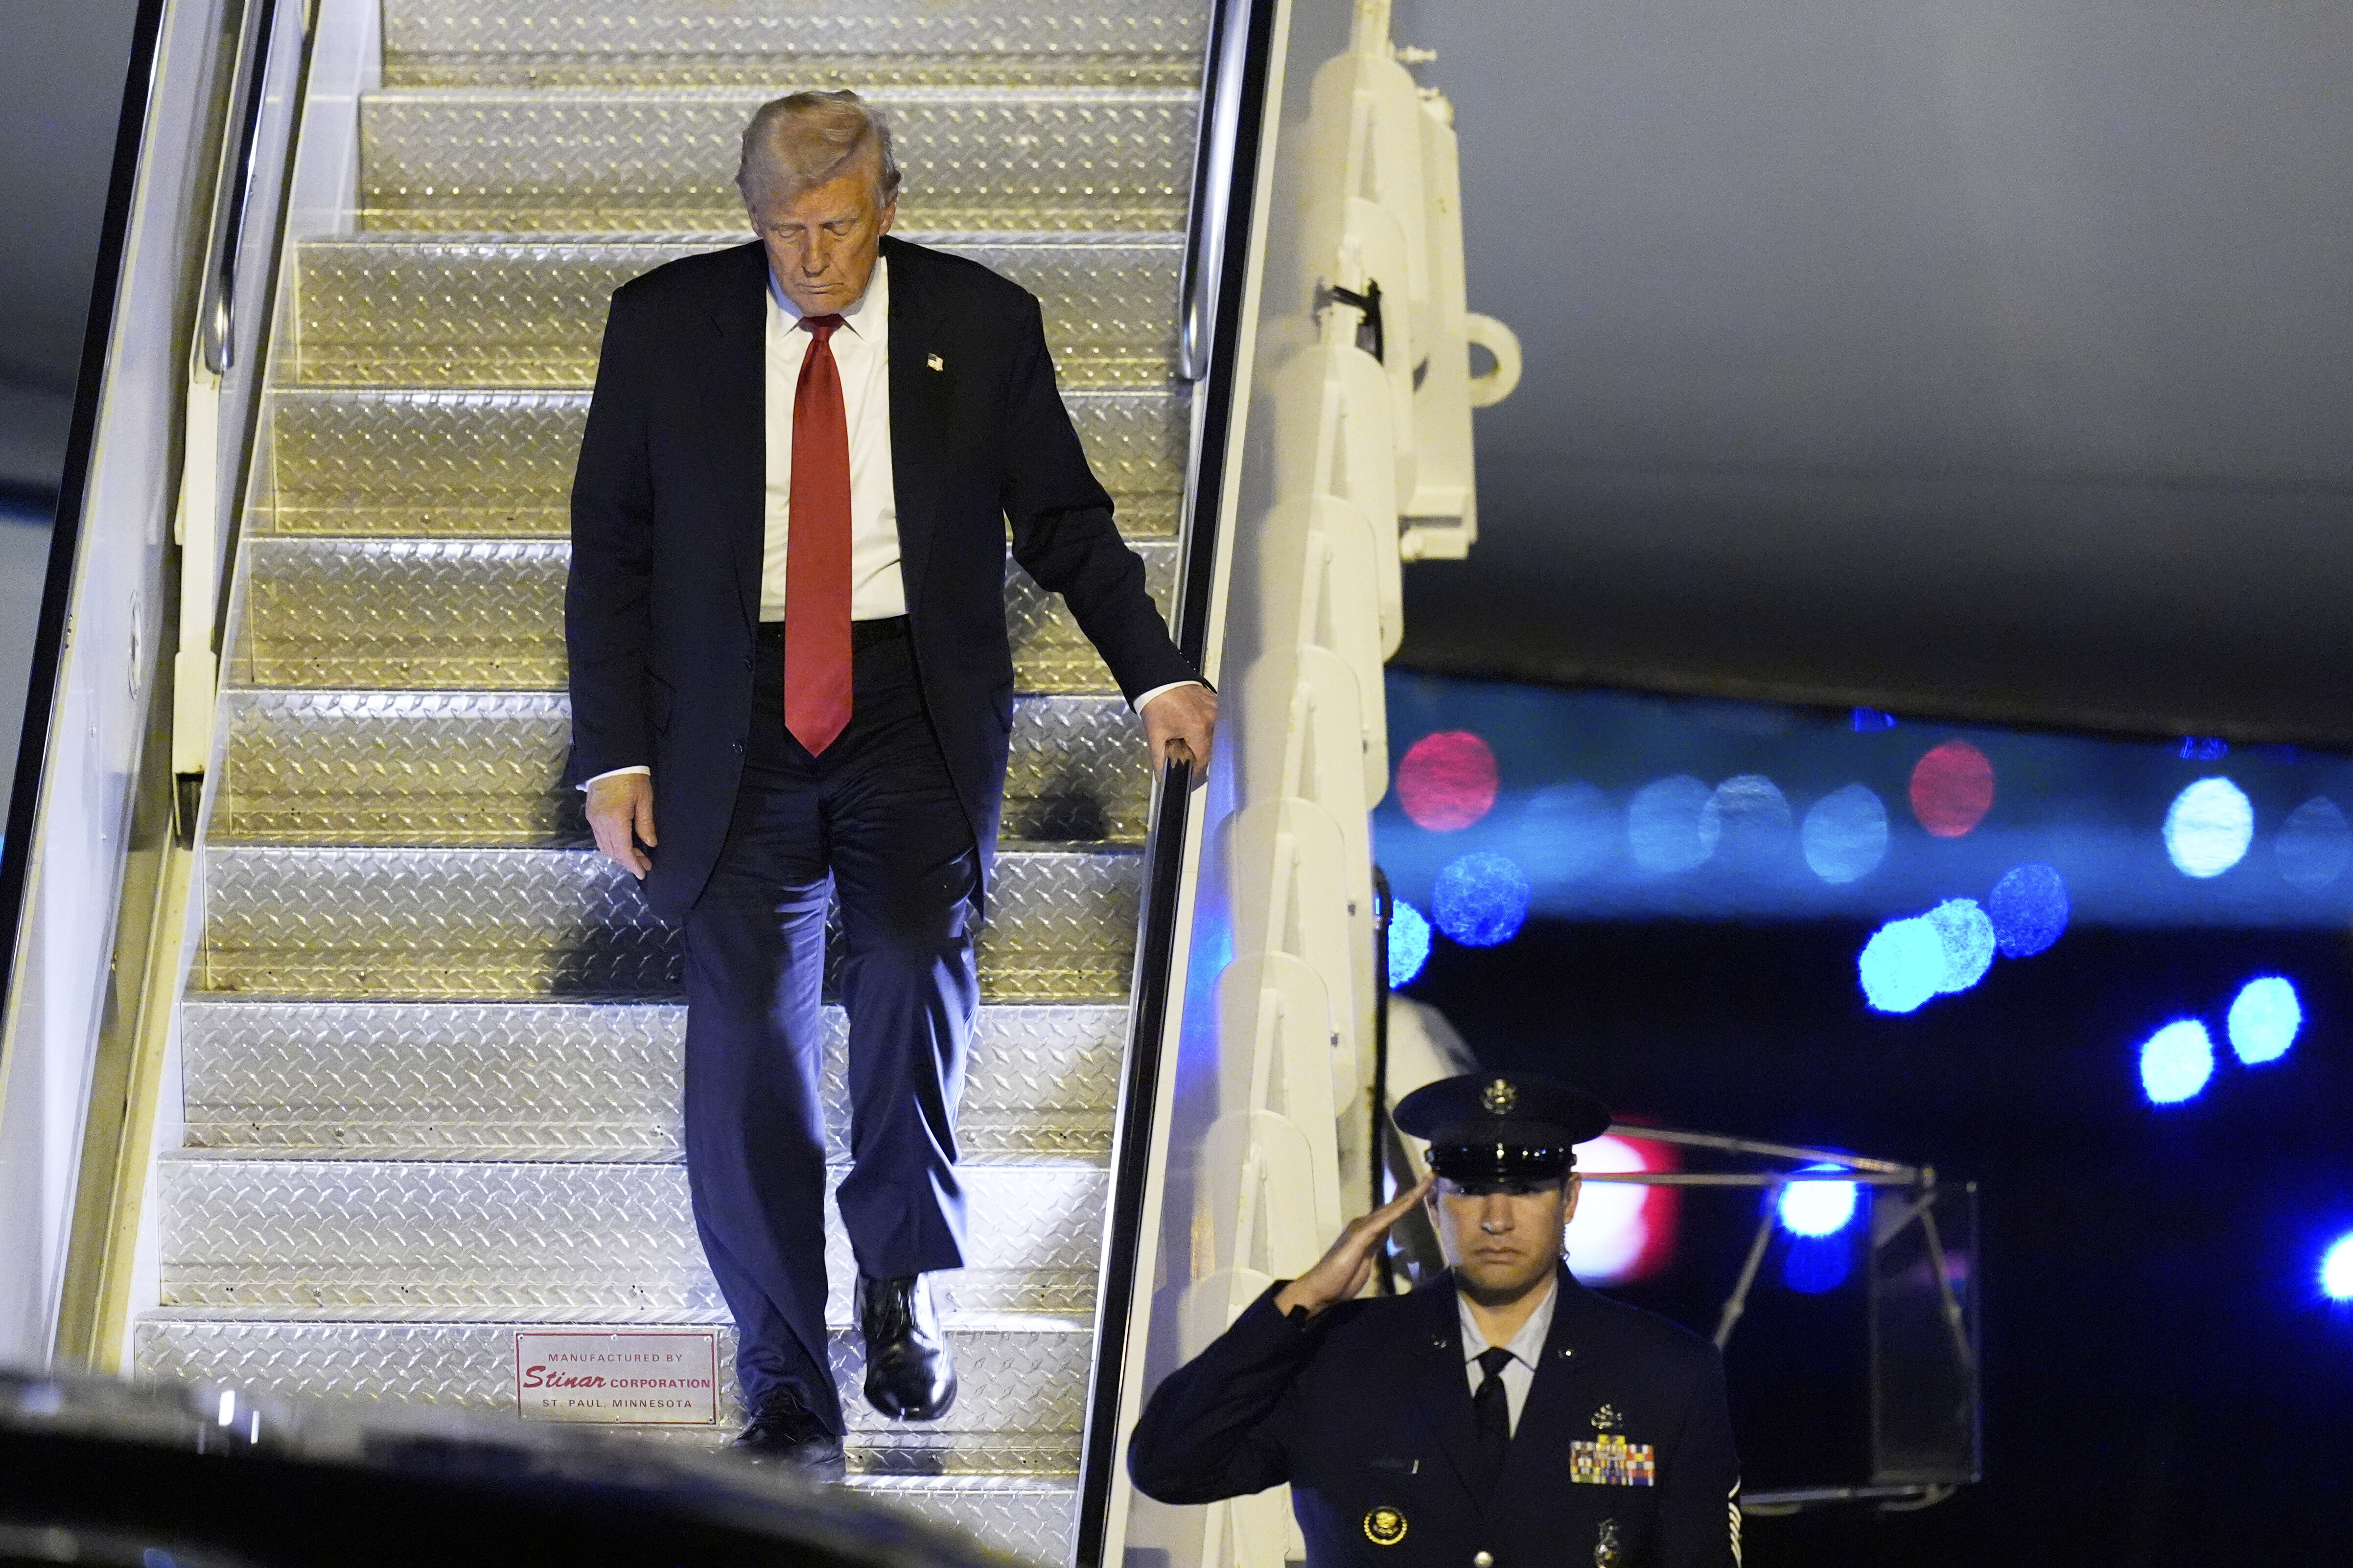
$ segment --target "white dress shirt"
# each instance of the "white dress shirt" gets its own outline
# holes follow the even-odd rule
[[[1514,1358],[1501,1372],[1508,1405],[1510,1429],[1514,1433],[1547,1337],[1558,1295],[1556,1273],[1548,1282],[1545,1297],[1511,1341],[1503,1346]],[[1492,1346],[1478,1325],[1468,1300],[1458,1292],[1457,1302],[1468,1381],[1473,1395],[1486,1376],[1476,1359]]]
[[[840,312],[843,321],[828,343],[840,376],[849,444],[851,520],[851,619],[886,619],[906,613],[896,513],[889,394],[889,270],[887,258],[878,258],[867,289],[859,300]],[[786,615],[794,416],[799,375],[815,338],[801,326],[801,313],[771,277],[765,321],[765,525],[759,618],[764,622],[782,621]]]
[[[888,618],[907,613],[897,525],[890,415],[888,259],[878,256],[866,293],[840,312],[844,322],[828,342],[841,379],[850,462],[851,522],[851,614],[853,620]],[[799,374],[813,339],[801,326],[801,314],[770,274],[765,332],[765,520],[759,616],[763,622],[782,621],[786,614],[793,419]],[[585,782],[583,791],[601,780],[652,771],[648,763],[609,770]],[[1137,712],[1164,693],[1198,681],[1167,683],[1143,693],[1133,706]]]

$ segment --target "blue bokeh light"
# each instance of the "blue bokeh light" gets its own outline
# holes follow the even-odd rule
[[[1656,875],[1669,875],[1694,869],[1714,855],[1722,828],[1720,817],[1711,816],[1706,809],[1715,793],[1700,780],[1685,773],[1653,782],[1636,793],[1628,805],[1629,846],[1641,869]]]
[[[1989,972],[1997,950],[1996,931],[1987,913],[1971,899],[1952,899],[1939,904],[1924,917],[1936,930],[1943,948],[1944,970],[1936,989],[1949,994],[1973,987]]]
[[[2320,1284],[2324,1294],[2333,1300],[2353,1300],[2353,1233],[2337,1239],[2325,1253],[2320,1270]]]
[[[1876,1011],[1897,1014],[1911,1013],[1936,994],[1948,967],[1945,943],[1936,928],[1925,919],[1915,918],[1888,922],[1871,937],[1858,957],[1858,975],[1868,1005]]]
[[[2353,831],[2341,809],[2327,796],[2314,796],[2292,812],[2283,824],[2274,845],[2280,875],[2293,886],[2315,891],[2336,879],[2353,860]]]
[[[1760,774],[1742,774],[1725,780],[1712,792],[1701,813],[1701,837],[1715,843],[1715,858],[1726,865],[1756,871],[1775,865],[1784,859],[1793,824],[1792,814],[1783,792],[1769,778]]]
[[[2227,1034],[2233,1052],[2243,1064],[2257,1065],[2276,1060],[2289,1051],[2304,1022],[2300,1000],[2293,984],[2282,976],[2264,976],[2250,981],[2233,1000],[2227,1016]]]
[[[1777,1203],[1779,1224],[1795,1236],[1810,1237],[1831,1237],[1844,1229],[1853,1219],[1858,1206],[1859,1185],[1852,1180],[1792,1180],[1783,1187]],[[1820,1163],[1802,1167],[1805,1173],[1835,1173],[1844,1168],[1832,1163]]]
[[[1455,942],[1468,947],[1497,946],[1517,934],[1528,913],[1531,888],[1518,866],[1507,857],[1491,852],[1477,852],[1456,858],[1440,871],[1432,889],[1431,914],[1437,928]]]
[[[1388,931],[1386,963],[1389,987],[1401,987],[1415,978],[1426,964],[1432,942],[1430,922],[1416,907],[1403,900],[1393,900]]]
[[[1784,1258],[1782,1274],[1785,1283],[1795,1291],[1807,1294],[1825,1294],[1844,1283],[1852,1270],[1852,1247],[1846,1237],[1835,1236],[1818,1237],[1793,1236]]]
[[[2253,805],[2243,792],[2229,778],[2218,776],[2199,780],[2181,790],[2168,808],[2162,830],[2166,849],[2175,867],[2187,876],[2200,879],[2215,877],[2234,867],[2244,856],[2253,837]]]
[[[1601,790],[1583,781],[1571,781],[1537,789],[1521,806],[1514,847],[1533,885],[1547,888],[1574,881],[1600,868],[1616,851],[1624,828],[1623,818]]]
[[[1855,881],[1877,868],[1887,853],[1890,837],[1887,814],[1878,795],[1859,782],[1849,784],[1820,798],[1807,811],[1800,831],[1800,846],[1808,866],[1820,880],[1835,885]]]
[[[2197,1096],[2211,1079],[2215,1063],[2212,1041],[2204,1023],[2187,1018],[2171,1023],[2158,1030],[2141,1047],[2139,1071],[2145,1092],[2153,1105],[2175,1104]]]
[[[1852,710],[1852,725],[1853,731],[1860,733],[1890,730],[1896,726],[1897,721],[1892,713],[1865,707],[1857,707]]]
[[[2013,868],[1999,880],[1987,900],[1986,908],[2002,954],[2014,959],[2034,956],[2049,949],[2067,929],[2071,910],[2063,879],[2054,866],[2034,863]]]
[[[2218,761],[2227,756],[2230,750],[2227,741],[2218,737],[2193,737],[2183,738],[2178,755],[2184,760],[2200,761]]]

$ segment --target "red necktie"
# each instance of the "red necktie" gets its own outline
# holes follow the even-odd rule
[[[794,409],[786,569],[784,665],[786,728],[813,756],[823,752],[848,725],[852,710],[851,573],[851,509],[848,433],[841,380],[828,342],[843,319],[830,314],[802,318],[813,338],[797,379]]]

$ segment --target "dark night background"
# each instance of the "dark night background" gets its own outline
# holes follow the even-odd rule
[[[1894,1],[1398,0],[1395,37],[1440,54],[1419,73],[1458,106],[1472,307],[1510,321],[1527,347],[1528,381],[1478,422],[1483,534],[1470,561],[1409,568],[1405,668],[2143,731],[2145,741],[1978,735],[2005,773],[1993,818],[1968,839],[1932,845],[1902,815],[1902,767],[1948,731],[1924,722],[1856,737],[1831,713],[1688,707],[1634,722],[1605,697],[1592,734],[1543,710],[1577,692],[1393,685],[1392,753],[1465,718],[1431,703],[1495,696],[1505,795],[1574,774],[1613,793],[1670,772],[1770,773],[1797,802],[1862,777],[1888,802],[1897,837],[1885,868],[1836,896],[1797,878],[1786,900],[1647,915],[1543,903],[1513,942],[1475,952],[1441,939],[1409,993],[1442,1009],[1490,1064],[1555,1068],[1662,1121],[1928,1163],[1982,1189],[1986,1481],[1925,1513],[1752,1521],[1751,1564],[2317,1564],[2353,1562],[2353,1317],[2320,1300],[2313,1275],[2323,1246],[2353,1227],[2347,899],[2254,894],[2255,858],[2203,891],[2212,911],[2077,921],[2054,949],[1903,1017],[1869,1013],[1854,986],[1854,952],[1881,919],[1921,906],[1872,888],[1955,870],[1950,891],[1983,896],[1989,845],[2137,833],[2144,857],[2084,874],[2187,897],[2154,841],[2155,811],[2201,768],[2170,753],[2180,731],[2343,744],[2353,735],[2344,587],[2353,564],[2353,256],[2343,216],[2353,142],[2353,7],[2191,0],[1985,0],[1927,9]],[[11,0],[0,17],[0,763],[10,746],[74,378],[132,7],[123,0]],[[1753,1484],[1861,1479],[1854,1295],[1797,1299],[1767,1268],[1732,1352]],[[2161,1022],[2220,1012],[2251,973],[2293,975],[2307,1023],[2285,1061],[2247,1069],[2228,1056],[2197,1100],[2157,1110],[2139,1092],[2133,1048]],[[1637,1293],[1708,1326],[1755,1216],[1753,1197],[1686,1200],[1677,1273]],[[2340,757],[2236,752],[2223,766],[2248,786],[2265,833],[2307,788],[2353,805]],[[1378,841],[1400,892],[1482,830],[1419,847],[1392,800]]]
[[[2353,1311],[2321,1298],[2316,1270],[2328,1242],[2353,1229],[2348,943],[2341,917],[2262,926],[2189,924],[2202,907],[2232,908],[2229,880],[2276,881],[2265,839],[2297,790],[2261,790],[2255,847],[2240,868],[2205,885],[2173,871],[2157,835],[2167,796],[2195,777],[2239,770],[2342,778],[2340,760],[2306,754],[2191,762],[2147,741],[1968,731],[2004,773],[1984,835],[2020,816],[2134,831],[2147,841],[2151,893],[2173,900],[2174,923],[2125,926],[2077,917],[2054,947],[1903,1016],[1869,1011],[1856,983],[1855,954],[1883,917],[1587,920],[1539,912],[1502,946],[1468,949],[1441,937],[1405,994],[1441,1009],[1488,1065],[1550,1069],[1588,1083],[1622,1112],[1672,1126],[1824,1146],[1921,1164],[1980,1186],[1986,1480],[1919,1514],[1880,1517],[1858,1508],[1749,1523],[1749,1563],[1762,1564],[2344,1563],[2353,1548],[2344,1514],[2353,1466]],[[1730,772],[1743,752],[1788,786],[1794,805],[1856,778],[1885,798],[1894,831],[1886,864],[1854,887],[1971,863],[1971,838],[1932,840],[1902,805],[1909,761],[1958,730],[1915,722],[1857,736],[1843,713],[1756,709],[1746,732],[1725,705],[1472,684],[1398,674],[1390,679],[1392,756],[1433,730],[1472,729],[1497,751],[1502,784],[1489,845],[1508,844],[1515,800],[1573,774],[1611,793],[1694,765]],[[1865,1480],[1860,1274],[1831,1296],[1801,1297],[1778,1283],[1773,1252],[1728,1354],[1750,1488]],[[2137,1079],[2137,1044],[2171,1018],[2200,1016],[2216,1029],[2236,989],[2258,973],[2291,976],[2305,1003],[2305,1030],[2283,1061],[2245,1068],[2221,1047],[2212,1083],[2186,1104],[2151,1107]],[[1687,1193],[1668,1273],[1622,1293],[1709,1331],[1757,1219],[1756,1194]],[[1433,835],[1408,821],[1394,792],[1376,819],[1382,859],[1415,868],[1471,847],[1477,831]],[[2045,756],[2073,753],[2075,771],[2010,768],[2011,754]],[[1430,877],[1409,868],[1396,891],[1419,904]],[[1781,896],[1761,873],[1746,902],[1767,905]],[[1784,851],[1793,888],[1810,879],[1792,843]],[[1630,708],[1652,739],[1629,745]],[[1971,869],[1950,890],[1984,895]]]

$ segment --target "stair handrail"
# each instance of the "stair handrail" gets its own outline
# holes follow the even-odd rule
[[[236,260],[246,225],[259,161],[259,133],[266,66],[261,57],[263,42],[272,36],[278,0],[247,0],[240,5],[239,34],[234,55],[228,113],[235,134],[223,139],[211,229],[202,273],[202,292],[197,325],[204,364],[216,377],[224,374],[235,362],[237,295]]]
[[[1094,1352],[1084,1421],[1074,1560],[1082,1568],[1098,1568],[1103,1563],[1117,1456],[1126,1344],[1136,1300],[1145,1189],[1149,1182],[1175,954],[1174,935],[1184,889],[1187,830],[1196,760],[1186,742],[1170,741],[1152,806],[1129,1032],[1113,1131],[1111,1207],[1106,1226],[1095,1319]]]
[[[1208,377],[1224,266],[1223,242],[1229,228],[1237,136],[1246,104],[1252,11],[1251,0],[1226,0],[1212,12],[1198,114],[1195,165],[1179,288],[1179,376],[1195,384]]]
[[[260,380],[249,373],[233,384],[229,373],[238,368],[239,338],[249,336],[259,350],[267,331],[246,333],[237,272],[257,193],[269,174],[262,130],[280,25],[280,0],[242,0],[206,247],[199,277],[199,304],[187,370],[183,471],[174,531],[181,560],[171,735],[176,834],[183,847],[192,845],[212,750],[227,578],[236,556],[237,510],[245,488],[245,472],[222,473],[224,453],[249,459]],[[277,231],[259,279],[265,298],[277,271],[292,154],[297,142],[315,20],[307,7],[297,14],[286,143],[275,174]]]

